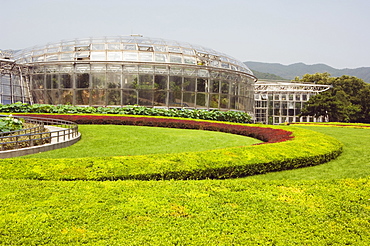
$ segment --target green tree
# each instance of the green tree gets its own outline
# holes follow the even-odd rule
[[[294,82],[309,82],[319,84],[323,84],[332,85],[332,88],[315,96],[311,97],[303,109],[301,115],[304,116],[311,115],[317,117],[322,116],[327,117],[330,121],[347,122],[370,122],[370,85],[364,82],[363,80],[356,77],[344,75],[340,77],[330,77],[330,74],[326,73],[317,73],[312,75],[308,74],[304,75],[301,80],[299,77],[295,78]]]

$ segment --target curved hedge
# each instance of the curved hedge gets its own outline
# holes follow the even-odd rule
[[[42,117],[51,117],[70,120],[79,123],[96,123],[100,124],[107,123],[117,123],[138,125],[170,127],[221,131],[250,136],[263,140],[269,143],[250,146],[229,148],[199,152],[155,155],[104,157],[98,158],[50,159],[6,159],[0,161],[0,178],[10,179],[17,178],[48,180],[110,180],[129,179],[148,180],[171,179],[217,179],[234,178],[321,164],[337,157],[342,151],[342,145],[338,140],[323,134],[299,128],[240,124],[176,119],[143,117],[86,116],[66,115],[42,115]]]

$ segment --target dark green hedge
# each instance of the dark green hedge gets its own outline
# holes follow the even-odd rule
[[[0,105],[0,112],[9,113],[44,113],[67,114],[108,114],[131,115],[161,116],[172,117],[176,117],[197,119],[221,121],[244,123],[248,123],[252,122],[250,117],[247,113],[239,111],[224,111],[214,110],[190,109],[179,109],[175,108],[171,109],[157,108],[152,108],[140,106],[110,107],[86,107],[67,105],[32,104],[34,105],[18,102],[14,104]]]

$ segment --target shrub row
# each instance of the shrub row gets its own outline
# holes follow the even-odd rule
[[[9,113],[45,113],[68,114],[109,114],[132,115],[162,116],[171,117],[176,117],[197,119],[221,121],[244,123],[251,123],[251,118],[247,113],[239,111],[228,111],[193,109],[179,109],[175,108],[171,109],[157,108],[152,108],[140,106],[110,107],[86,107],[67,105],[32,104],[34,105],[19,102],[17,103],[4,105],[0,105],[0,112]]]
[[[252,136],[267,140],[270,144],[255,145],[251,146],[229,148],[199,152],[157,155],[125,156],[94,158],[55,159],[9,159],[1,160],[0,171],[0,178],[24,178],[46,180],[111,180],[128,179],[149,180],[172,179],[204,179],[208,178],[217,179],[234,178],[265,173],[321,164],[337,157],[342,151],[342,145],[338,140],[323,134],[299,128],[290,127],[264,126],[253,127],[246,125],[228,123],[202,122],[191,120],[183,120],[178,122],[173,119],[162,119],[141,117],[131,121],[141,125],[172,126],[176,125],[182,128],[216,130]],[[85,116],[85,120],[101,119],[94,122],[100,124],[103,120],[98,116]],[[77,121],[77,117],[64,115],[59,117],[71,117],[67,120]],[[124,123],[128,121],[127,117],[120,117]],[[289,131],[282,130],[287,127]]]

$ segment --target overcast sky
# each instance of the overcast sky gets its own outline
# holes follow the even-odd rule
[[[19,0],[0,0],[0,49],[19,49],[67,39],[93,37],[140,34],[149,37],[182,41],[205,46],[230,55],[242,61],[252,61],[287,64],[300,62],[311,64],[323,63],[336,68],[370,67],[370,0],[180,0]]]

